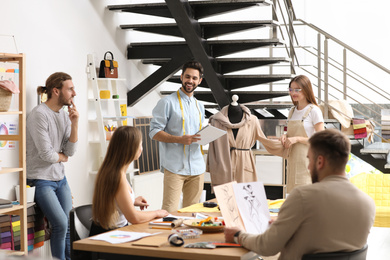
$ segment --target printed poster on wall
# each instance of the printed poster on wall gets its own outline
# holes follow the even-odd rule
[[[0,122],[0,135],[18,135],[18,122]],[[14,141],[0,140],[0,150],[12,150],[16,148],[16,141]]]

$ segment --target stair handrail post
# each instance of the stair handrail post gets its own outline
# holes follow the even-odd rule
[[[277,1],[279,0],[273,0],[273,5],[272,20],[274,21],[278,21],[277,12]],[[277,38],[277,27],[273,26],[270,30],[270,36],[272,39]],[[271,45],[269,48],[269,56],[272,57],[273,57],[273,48]],[[273,75],[273,65],[270,65],[269,68],[269,74],[272,75]],[[273,91],[273,82],[269,83],[269,91]],[[271,105],[273,102],[273,98],[271,98],[270,101]]]
[[[281,38],[285,41],[285,39],[282,28],[280,27],[284,26],[287,34],[287,39],[289,36],[289,24],[287,23],[283,14],[283,10],[280,4],[280,1],[278,0],[274,2],[274,3],[272,6],[272,15],[273,19],[275,16],[276,21],[280,21],[276,8],[278,5],[279,7],[281,18],[283,21],[283,25],[279,24],[279,29]],[[289,50],[289,46],[288,44],[284,44],[284,47],[289,58],[291,59],[291,55]],[[285,4],[285,9],[287,9],[286,5]],[[290,39],[287,40],[291,41]],[[271,46],[270,48],[272,48]],[[291,71],[291,68],[290,69]]]
[[[318,66],[317,74],[317,78],[318,96],[318,102],[320,105],[323,101],[322,100],[322,94],[321,90],[322,82],[322,71],[321,73],[322,68],[321,51],[321,35],[319,32],[317,35],[317,68]]]
[[[277,5],[277,1],[279,0],[273,0],[273,5],[272,20],[274,21],[278,21],[277,12],[276,14]],[[271,38],[273,39],[277,37],[277,28],[276,26],[272,26],[270,32],[271,30]]]
[[[328,94],[329,67],[328,68],[329,64],[328,42],[328,38],[326,37],[325,36],[324,45],[324,102],[324,118],[326,119],[330,118],[328,116],[328,98],[329,92]]]
[[[346,48],[343,48],[343,94],[343,99],[346,100],[347,98],[347,52]]]
[[[292,1],[290,0],[284,0],[286,8],[290,9],[292,11],[291,14],[292,20],[296,20],[296,16],[294,11]]]
[[[273,48],[271,47],[269,47],[269,57],[273,57]],[[269,74],[272,75],[273,75],[273,65],[270,65],[269,68]],[[271,83],[273,82],[269,83],[269,91],[273,91],[273,83]],[[273,98],[270,98],[270,103],[273,103]],[[270,32],[271,34],[274,32]]]
[[[291,74],[295,74],[295,63],[294,56],[295,58],[294,41],[294,33],[292,17],[293,17],[293,10],[290,8],[288,8],[288,10],[289,16],[288,14],[289,22],[289,30],[288,34],[290,47],[290,57],[291,55],[290,72]]]

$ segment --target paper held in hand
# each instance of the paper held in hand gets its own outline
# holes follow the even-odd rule
[[[226,131],[222,130],[211,125],[208,125],[204,127],[195,134],[200,135],[201,135],[201,140],[195,142],[201,145],[205,145],[219,138],[227,133]]]
[[[256,234],[263,234],[267,229],[269,224],[270,216],[267,200],[263,183],[261,182],[237,183],[235,181],[216,186],[213,188],[224,220],[227,227],[237,227],[249,233]]]

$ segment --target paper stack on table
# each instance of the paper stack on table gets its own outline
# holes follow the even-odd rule
[[[153,235],[158,234],[156,233],[154,234],[142,232],[137,232],[117,231],[110,231],[112,232],[108,232],[92,237],[88,238],[94,240],[101,240],[114,244],[123,243],[140,239],[144,237],[152,236]]]

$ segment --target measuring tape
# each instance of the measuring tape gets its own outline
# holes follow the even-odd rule
[[[177,234],[171,234],[168,236],[168,240],[171,245],[179,247],[183,245],[184,243],[184,239]]]

